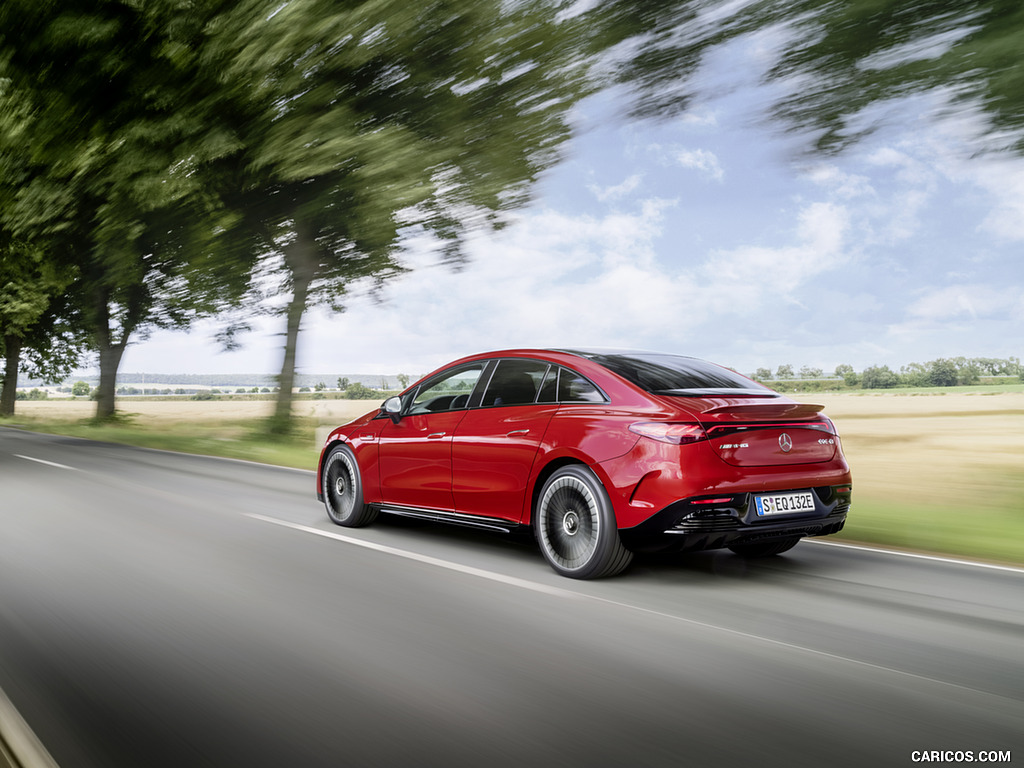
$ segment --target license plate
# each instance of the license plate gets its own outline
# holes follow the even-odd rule
[[[755,503],[758,516],[765,516],[795,514],[813,511],[815,507],[812,492],[803,492],[755,496]]]

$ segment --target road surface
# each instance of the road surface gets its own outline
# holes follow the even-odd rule
[[[778,558],[749,563],[727,552],[639,559],[621,578],[581,583],[554,575],[530,540],[386,518],[369,528],[352,530],[332,526],[315,500],[313,473],[0,429],[0,433],[0,688],[61,768],[130,766],[879,766],[912,764],[931,757],[1024,762],[1024,571],[973,566],[806,542]]]

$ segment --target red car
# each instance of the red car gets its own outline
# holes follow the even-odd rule
[[[763,557],[789,550],[803,537],[833,534],[843,528],[852,495],[851,475],[833,423],[821,413],[822,406],[798,403],[721,366],[690,357],[631,351],[522,349],[474,355],[451,363],[384,402],[380,409],[333,430],[325,442],[318,468],[318,496],[334,523],[354,527],[370,523],[382,512],[507,532],[531,529],[547,561],[559,573],[576,579],[615,575],[628,565],[635,551],[727,549],[746,557]]]

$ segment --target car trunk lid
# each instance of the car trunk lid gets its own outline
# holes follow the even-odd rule
[[[798,465],[831,461],[836,457],[839,444],[833,425],[821,412],[824,405],[800,403],[781,397],[770,400],[760,399],[709,397],[705,398],[687,398],[684,407],[698,419],[707,434],[709,443],[716,454],[726,464],[739,467]]]

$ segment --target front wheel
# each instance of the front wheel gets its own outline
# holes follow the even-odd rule
[[[556,470],[543,486],[534,513],[534,529],[541,551],[554,570],[565,577],[587,579],[611,576],[621,572],[631,562],[633,554],[622,545],[609,497],[598,478],[589,468],[581,465],[569,465]]]
[[[762,542],[744,544],[742,543],[728,546],[732,552],[745,558],[762,558],[777,555],[792,549],[800,540],[800,536],[795,536]]]
[[[348,527],[357,527],[369,524],[377,517],[377,510],[364,503],[361,478],[357,461],[351,449],[346,445],[342,444],[333,449],[325,461],[323,470],[322,487],[327,514],[334,523]]]

